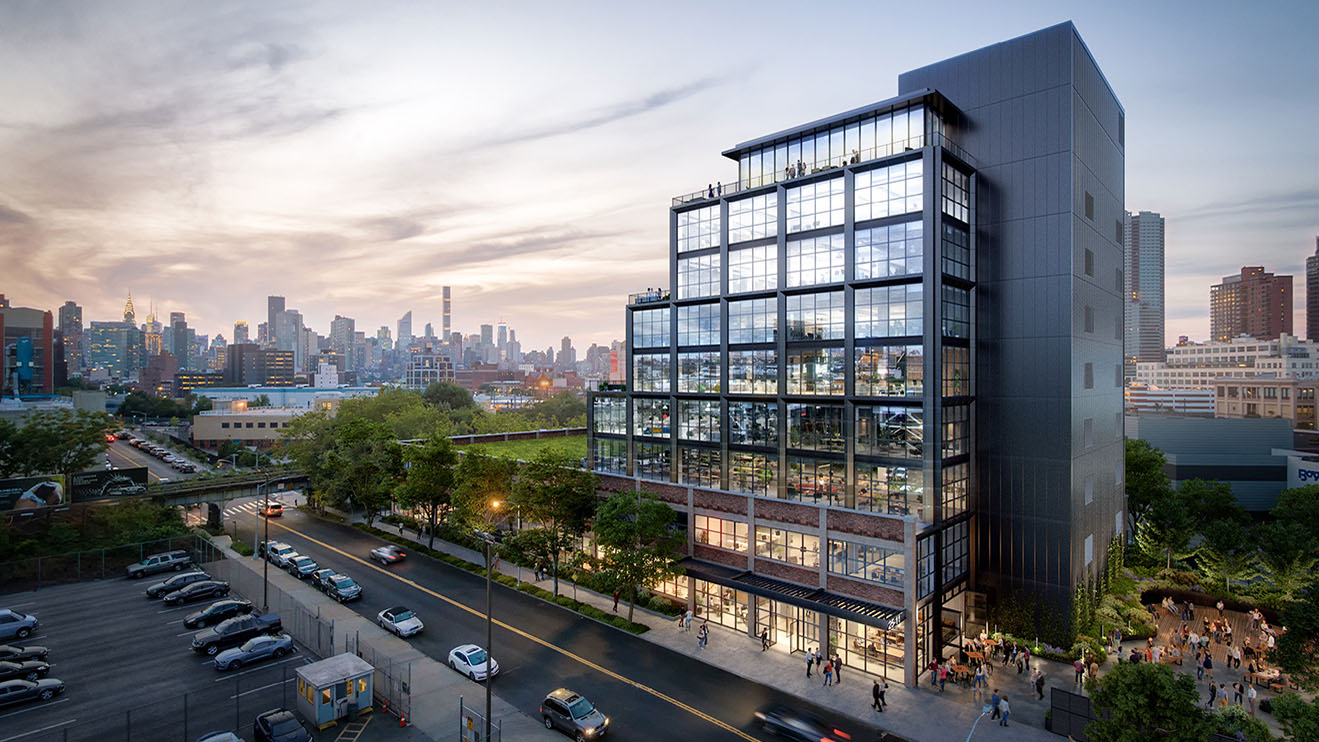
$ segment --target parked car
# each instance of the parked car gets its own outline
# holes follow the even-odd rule
[[[192,583],[164,596],[162,601],[167,605],[180,605],[204,599],[228,596],[231,588],[229,582],[212,580],[205,580]]]
[[[327,588],[329,583],[329,578],[333,577],[336,573],[332,568],[319,568],[313,572],[309,579],[310,583],[324,592]]]
[[[412,611],[404,606],[395,606],[381,611],[377,617],[379,625],[384,629],[393,633],[402,638],[412,636],[420,632],[424,627],[423,621]]]
[[[350,577],[342,574],[334,574],[329,581],[329,585],[325,590],[326,594],[342,603],[361,598],[363,588]]]
[[[267,551],[269,560],[274,564],[282,568],[287,566],[289,559],[298,555],[295,549],[287,544],[280,543],[270,546]]]
[[[250,601],[239,599],[228,599],[215,602],[203,609],[189,614],[184,620],[184,627],[190,629],[196,629],[217,624],[224,620],[237,616],[250,614],[255,608]]]
[[[47,655],[49,651],[47,647],[41,646],[28,646],[0,645],[0,661],[9,661],[18,662],[33,659],[44,659]]]
[[[270,503],[263,508],[263,514],[269,517],[278,517],[282,516],[283,510],[282,504],[278,503]]]
[[[224,650],[215,655],[214,666],[218,671],[235,670],[247,665],[271,658],[278,659],[296,651],[291,636],[286,633],[275,635],[259,636],[248,640],[240,646]]]
[[[48,675],[51,665],[41,660],[27,660],[22,662],[0,661],[0,680],[23,679],[31,681],[35,681]]]
[[[0,609],[0,639],[7,639],[12,638],[25,639],[35,631],[39,624],[37,617],[9,609]]]
[[[402,560],[408,556],[398,546],[390,544],[378,547],[372,550],[370,554],[372,560],[377,561],[386,566]]]
[[[474,681],[484,680],[490,675],[497,675],[499,671],[499,665],[497,661],[489,657],[485,650],[475,644],[467,644],[456,647],[449,653],[448,660],[449,667],[467,676]]]
[[[225,731],[215,731],[206,733],[197,739],[196,742],[244,742],[244,740],[233,732]]]
[[[198,653],[214,656],[224,649],[237,646],[254,637],[266,634],[277,633],[283,629],[279,615],[271,613],[259,615],[249,614],[226,619],[215,626],[198,632],[194,635],[191,644],[192,649]]]
[[[145,593],[147,597],[153,599],[162,597],[192,583],[210,579],[210,575],[200,569],[177,574],[159,583],[155,583],[146,589]]]
[[[191,555],[185,550],[174,550],[149,556],[140,562],[130,565],[126,569],[128,578],[138,579],[147,575],[167,571],[180,571],[191,564]]]
[[[545,729],[558,729],[579,740],[588,739],[597,739],[605,735],[608,730],[610,719],[591,704],[584,696],[564,688],[559,688],[548,694],[541,704],[540,709]]]
[[[37,700],[47,701],[62,693],[65,689],[64,682],[49,678],[44,678],[36,681],[20,680],[12,680],[0,682],[0,706],[12,705]]]
[[[755,716],[761,723],[765,731],[778,736],[801,742],[814,742],[821,740],[851,739],[851,735],[836,728],[810,713],[789,708],[782,705],[775,705],[756,711]]]
[[[294,576],[300,579],[305,579],[311,576],[320,566],[310,557],[303,555],[297,555],[289,560],[286,566],[287,571]]]
[[[312,742],[313,738],[311,734],[301,722],[287,709],[280,708],[267,711],[259,715],[254,722],[253,733],[254,742]]]

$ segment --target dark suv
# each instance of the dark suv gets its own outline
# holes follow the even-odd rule
[[[175,550],[152,555],[140,562],[128,566],[126,570],[128,578],[138,579],[148,575],[171,570],[178,571],[191,564],[191,558],[188,552],[184,550]]]
[[[565,688],[559,688],[547,695],[540,707],[543,723],[547,729],[559,729],[577,740],[596,739],[605,736],[611,720],[597,709],[583,696]]]
[[[195,570],[174,575],[159,583],[154,584],[147,588],[146,595],[150,599],[160,598],[187,585],[197,582],[211,579],[205,571]]]

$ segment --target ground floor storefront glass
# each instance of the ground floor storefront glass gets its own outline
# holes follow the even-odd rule
[[[706,620],[744,633],[748,631],[749,606],[747,593],[702,580],[693,580],[693,589],[695,606],[694,615],[699,620]]]
[[[755,633],[758,637],[763,630],[768,630],[768,638],[773,649],[789,653],[816,649],[820,646],[819,637],[820,618],[818,612],[761,596],[753,596],[756,604],[756,624]]]
[[[906,659],[904,626],[900,623],[895,628],[888,630],[859,622],[830,616],[829,621],[830,641],[836,651],[842,656],[844,667],[860,670],[901,683],[905,681],[905,663]],[[918,642],[923,641],[923,637],[919,637]]]

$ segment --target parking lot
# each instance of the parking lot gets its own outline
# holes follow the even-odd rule
[[[144,588],[166,575],[136,580],[122,578],[49,588],[31,592],[0,594],[0,607],[37,615],[40,629],[28,639],[9,643],[49,646],[50,676],[66,683],[66,693],[47,703],[38,702],[0,709],[0,742],[123,740],[193,741],[208,731],[233,730],[250,740],[256,714],[280,706],[291,708],[296,699],[294,667],[318,659],[300,644],[293,655],[229,673],[216,672],[208,659],[190,650],[191,634],[181,623],[187,614],[206,606],[210,601],[172,608],[145,597]]]

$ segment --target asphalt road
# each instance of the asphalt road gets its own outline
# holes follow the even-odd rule
[[[107,454],[112,465],[119,468],[147,467],[149,473],[148,477],[150,482],[158,482],[165,478],[171,481],[179,481],[191,478],[196,475],[179,472],[163,461],[130,445],[127,440],[116,440],[108,445]]]
[[[778,703],[811,712],[833,726],[848,732],[852,740],[877,740],[879,730],[802,701],[796,697],[724,671],[495,583],[492,608],[496,620],[493,655],[502,668],[494,686],[498,695],[534,718],[545,693],[562,686],[583,694],[611,718],[610,740],[758,740],[767,737],[752,717],[758,708]],[[364,598],[347,606],[372,619],[384,608],[400,604],[414,609],[427,625],[423,633],[407,641],[443,663],[452,647],[468,642],[485,646],[485,579],[430,558],[414,555],[387,570],[365,561],[371,549],[385,542],[353,528],[315,519],[293,509],[272,521],[271,538],[289,543],[321,564],[347,573],[364,586]],[[252,520],[245,519],[239,524],[240,537],[251,539]],[[479,701],[484,694],[480,685],[473,683],[470,697]]]
[[[49,703],[36,702],[0,709],[0,742],[90,742],[94,740],[139,740],[191,742],[210,730],[235,730],[250,739],[254,717],[267,709],[294,704],[296,688],[294,667],[316,659],[302,647],[290,657],[223,674],[189,647],[192,633],[181,625],[185,615],[207,605],[209,601],[171,609],[144,596],[145,587],[158,580],[149,577],[142,580],[112,579],[0,596],[0,606],[36,614],[41,622],[37,633],[20,643],[50,647],[51,676],[66,682],[66,692]]]

